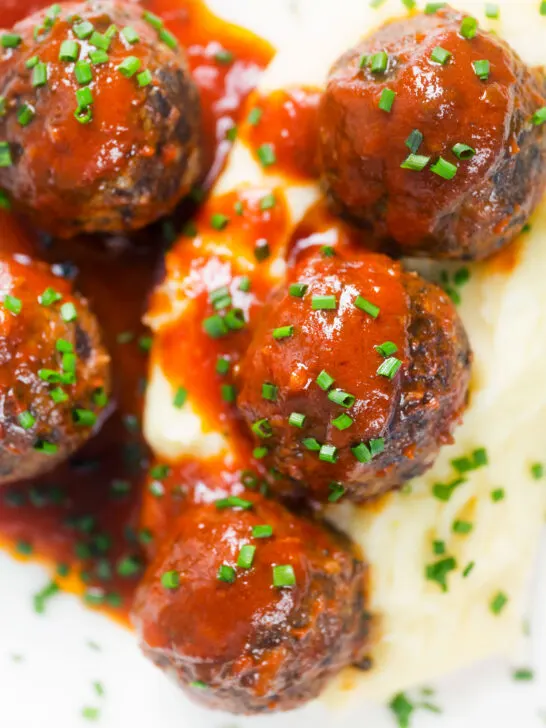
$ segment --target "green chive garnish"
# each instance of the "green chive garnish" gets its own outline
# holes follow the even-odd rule
[[[475,37],[477,33],[478,27],[478,21],[474,18],[470,16],[466,16],[463,20],[460,27],[460,35],[467,39],[471,39]]]
[[[329,392],[328,395],[328,399],[333,402],[345,408],[350,408],[354,403],[357,398],[353,395],[348,393],[342,390],[337,389]]]
[[[387,341],[379,345],[375,346],[374,349],[383,357],[387,358],[394,354],[398,351],[398,347],[393,342]]]
[[[490,72],[491,65],[489,60],[483,59],[485,60],[478,60],[473,62],[472,65],[475,73],[478,78],[483,81],[488,80]]]
[[[423,171],[430,161],[430,157],[421,155],[414,154],[410,154],[404,161],[401,165],[401,168],[413,171]]]
[[[256,550],[256,546],[251,545],[243,545],[238,555],[237,566],[244,569],[250,569],[252,566]]]
[[[66,40],[61,43],[59,54],[59,60],[66,62],[74,62],[79,59],[80,49],[80,44],[76,41],[70,40]]]
[[[141,64],[140,59],[134,56],[128,56],[119,64],[117,68],[120,73],[127,78],[131,78],[133,76],[140,70]]]
[[[308,289],[308,285],[303,283],[294,283],[289,285],[289,294],[294,297],[301,298],[304,296]]]
[[[262,525],[258,525],[253,527],[252,532],[252,536],[255,538],[270,538],[273,534],[273,528],[269,525],[266,524]]]
[[[354,305],[361,310],[365,312],[376,319],[380,312],[380,308],[375,305],[363,297],[359,295],[354,301]]]
[[[276,156],[274,148],[272,144],[267,143],[260,146],[257,150],[257,155],[259,160],[264,168],[274,165],[276,162]]]
[[[234,568],[226,564],[222,564],[219,568],[217,573],[217,577],[218,581],[227,583],[231,583],[235,582],[236,577],[236,573]]]
[[[304,426],[305,418],[306,420],[306,415],[302,414],[303,413],[292,412],[289,417],[289,424],[296,427],[301,428]]]
[[[392,109],[396,95],[396,92],[390,89],[386,88],[382,90],[379,102],[379,108],[383,111],[389,113]]]
[[[453,152],[458,159],[463,160],[467,160],[471,158],[476,154],[476,150],[469,146],[465,144],[461,143],[456,143],[452,149]]]
[[[296,583],[296,578],[294,570],[291,565],[278,565],[273,567],[273,587],[282,588],[293,587]]]
[[[450,52],[440,46],[436,46],[433,50],[431,54],[431,60],[442,65],[445,65],[452,55]]]
[[[457,172],[457,166],[440,157],[436,163],[431,166],[431,171],[438,176],[442,177],[443,179],[450,180],[454,178]]]
[[[387,52],[381,51],[372,55],[370,59],[370,69],[372,73],[383,73],[387,70],[388,62],[388,57]]]
[[[377,370],[377,374],[385,377],[392,380],[400,368],[402,363],[398,358],[391,356],[384,360],[378,368]]]
[[[337,303],[335,295],[317,295],[312,297],[312,310],[335,310],[337,307]]]
[[[333,384],[335,380],[323,369],[316,378],[316,382],[322,390],[327,391]]]

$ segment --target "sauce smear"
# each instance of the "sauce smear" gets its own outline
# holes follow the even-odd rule
[[[22,558],[38,558],[54,568],[53,582],[61,588],[83,594],[86,604],[109,609],[116,617],[125,620],[145,564],[144,550],[153,538],[147,530],[138,527],[142,491],[150,469],[150,454],[143,440],[140,427],[151,339],[141,322],[151,290],[161,274],[161,262],[165,245],[174,239],[192,207],[186,202],[172,218],[136,235],[132,240],[121,238],[61,241],[46,240],[10,215],[0,212],[4,252],[25,251],[59,266],[64,275],[75,280],[76,287],[87,297],[103,328],[105,343],[112,356],[116,409],[99,434],[65,465],[37,480],[0,489],[0,543]],[[144,0],[140,5],[160,16],[186,49],[192,73],[200,91],[203,110],[207,173],[194,199],[199,202],[220,172],[231,144],[225,133],[237,123],[243,103],[274,53],[269,45],[252,34],[215,17],[198,0]],[[45,0],[3,0],[0,23],[7,28],[31,12],[52,4]]]

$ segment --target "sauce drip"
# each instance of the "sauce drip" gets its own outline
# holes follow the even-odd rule
[[[56,567],[55,582],[62,588],[83,594],[87,604],[112,609],[117,617],[125,619],[145,563],[141,547],[150,543],[151,534],[138,526],[143,484],[150,466],[149,453],[142,438],[140,424],[148,364],[149,335],[141,322],[163,253],[163,243],[171,242],[189,212],[187,203],[171,218],[129,239],[119,237],[106,239],[59,241],[46,240],[10,215],[1,212],[2,244],[4,252],[29,252],[56,265],[66,276],[75,280],[76,288],[86,296],[103,329],[105,343],[113,359],[115,401],[118,407],[98,435],[61,468],[37,480],[0,489],[0,543],[23,558],[34,557]],[[186,48],[191,70],[200,92],[204,118],[204,137],[208,172],[202,183],[203,190],[208,189],[220,171],[230,146],[224,133],[236,123],[244,101],[272,56],[272,48],[254,35],[218,19],[196,0],[146,0],[141,6],[163,17],[168,28]],[[52,3],[44,0],[5,0],[2,4],[2,24],[7,28],[29,13]]]

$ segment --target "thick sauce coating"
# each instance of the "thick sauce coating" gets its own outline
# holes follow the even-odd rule
[[[242,493],[241,508],[223,499],[204,505],[187,506],[150,567],[137,594],[133,614],[146,653],[161,667],[172,669],[183,687],[190,690],[193,697],[206,705],[236,713],[251,713],[294,708],[316,696],[329,678],[345,665],[364,660],[369,622],[364,609],[366,569],[347,541],[324,525],[292,514],[280,504],[248,491]]]
[[[109,355],[101,342],[98,324],[84,300],[73,292],[68,282],[55,276],[45,264],[33,262],[25,256],[3,257],[0,263],[0,369],[0,484],[32,477],[51,469],[87,440],[106,413],[110,386]]]
[[[331,197],[342,212],[358,223],[368,227],[388,245],[407,255],[470,259],[487,257],[517,236],[546,188],[546,126],[533,121],[534,113],[546,104],[546,83],[542,71],[528,68],[505,42],[472,26],[472,20],[446,7],[431,15],[421,15],[388,24],[342,56],[332,68],[319,112],[321,160],[324,177]]]
[[[184,54],[161,21],[149,20],[137,4],[94,0],[90,3],[67,3],[58,14],[41,11],[16,25],[10,33],[13,47],[4,48],[0,57],[0,91],[4,112],[0,117],[0,138],[5,150],[5,165],[0,165],[0,186],[9,192],[15,205],[33,219],[38,226],[58,236],[69,237],[81,232],[117,232],[140,228],[170,212],[198,178],[201,171],[200,107],[197,88],[190,76]]]
[[[469,346],[462,324],[446,294],[413,274],[404,273],[399,265],[380,255],[343,250],[322,254],[310,248],[299,256],[286,284],[275,294],[240,367],[238,405],[255,437],[277,470],[302,484],[314,498],[336,500],[346,493],[355,500],[363,500],[395,486],[429,468],[440,447],[448,439],[465,403],[469,379]],[[409,411],[420,423],[413,428],[408,426]]]

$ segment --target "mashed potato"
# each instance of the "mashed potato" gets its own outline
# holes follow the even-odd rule
[[[546,394],[542,375],[546,354],[546,204],[536,213],[531,229],[513,247],[494,260],[469,266],[470,279],[458,288],[461,298],[460,310],[475,353],[471,403],[453,446],[445,447],[431,472],[372,506],[358,508],[345,504],[332,509],[331,516],[361,545],[371,566],[370,607],[377,618],[377,639],[373,651],[374,669],[365,674],[347,670],[330,688],[331,698],[379,699],[487,655],[511,652],[521,632],[526,601],[526,586],[533,563],[546,505],[546,480],[541,480],[539,464],[546,456]],[[262,92],[302,84],[322,85],[331,63],[344,49],[401,8],[399,2],[387,2],[377,11],[361,0],[318,0],[308,5],[302,0],[302,8],[309,12],[308,30],[295,46],[282,47],[262,81]],[[153,366],[144,423],[148,439],[158,456],[172,459],[188,454],[205,459],[229,451],[230,443],[220,432],[210,432],[200,416],[199,403],[191,400],[183,410],[172,408],[173,391],[157,364]],[[502,34],[529,63],[545,62],[544,39],[546,19],[539,15],[536,1],[499,1],[501,20],[484,20],[482,2],[452,2],[456,7],[469,10],[487,26]],[[316,185],[297,186],[276,176],[266,175],[239,141],[214,192],[218,195],[242,185],[284,186],[293,225],[321,195]],[[172,303],[170,313],[148,321],[157,332],[183,314],[184,302],[178,281],[166,280],[162,287]],[[431,265],[424,273],[440,278],[441,268]],[[282,263],[272,261],[277,274],[282,276]]]

